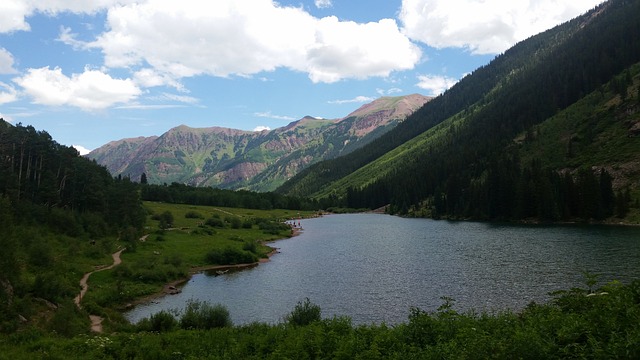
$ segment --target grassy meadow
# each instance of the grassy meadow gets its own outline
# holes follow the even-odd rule
[[[121,256],[122,264],[110,270],[93,273],[88,282],[89,290],[82,300],[83,307],[92,314],[101,315],[113,320],[115,328],[124,321],[118,311],[141,299],[161,293],[166,284],[185,279],[193,272],[210,267],[254,263],[266,258],[272,250],[265,242],[290,237],[292,233],[290,227],[282,223],[286,220],[295,217],[308,217],[316,215],[311,212],[301,212],[290,210],[260,210],[145,202],[143,206],[147,209],[148,215],[143,236],[121,236],[117,246],[126,248]],[[105,266],[113,260],[104,258]]]

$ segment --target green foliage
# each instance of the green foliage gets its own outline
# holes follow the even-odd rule
[[[305,326],[317,321],[321,321],[321,308],[317,305],[311,302],[309,298],[305,298],[305,301],[299,301],[296,305],[292,312],[287,315],[285,319],[289,324],[297,326]]]
[[[286,224],[278,222],[268,220],[264,219],[257,219],[258,227],[261,230],[266,234],[278,235],[284,232],[290,232],[290,227]]]
[[[213,218],[210,218],[205,221],[205,225],[217,228],[224,228],[225,226],[225,224],[223,220],[219,218],[211,217]]]
[[[200,213],[196,211],[187,211],[189,212],[185,213],[185,218],[198,219],[204,219],[204,216]]]
[[[586,289],[576,289],[558,293],[549,304],[531,304],[518,313],[504,312],[491,314],[459,313],[452,309],[452,299],[445,299],[442,308],[434,313],[412,308],[407,322],[390,327],[384,324],[353,325],[348,317],[321,319],[310,302],[300,302],[291,313],[307,314],[295,323],[268,324],[256,323],[232,327],[225,307],[192,301],[184,311],[179,321],[168,311],[142,321],[134,329],[105,336],[82,336],[71,339],[52,337],[40,332],[29,330],[13,334],[0,340],[0,353],[9,358],[40,358],[45,352],[49,358],[81,359],[88,358],[223,358],[246,359],[281,358],[304,359],[444,359],[492,358],[501,359],[612,358],[638,358],[640,354],[640,280],[627,285],[614,282],[597,289],[589,297]]]
[[[58,272],[52,271],[46,271],[36,274],[33,286],[33,294],[37,297],[43,298],[53,302],[58,302],[70,297],[74,296],[77,288],[77,283],[71,279]]]
[[[243,250],[256,254],[258,254],[258,246],[256,242],[250,241],[245,241],[242,247]]]
[[[137,328],[142,331],[166,332],[175,330],[179,324],[175,317],[169,312],[164,310],[157,313],[153,314],[148,318],[143,319],[137,324]]]
[[[56,310],[48,325],[49,330],[59,335],[66,337],[72,337],[88,333],[89,327],[89,320],[87,314],[78,309],[72,301],[67,300],[61,303]]]
[[[218,328],[228,327],[232,325],[232,323],[229,312],[222,304],[210,305],[209,303],[192,300],[188,302],[188,303],[180,319],[180,327],[184,329],[200,329],[204,330]]]
[[[173,227],[174,222],[174,218],[173,214],[169,211],[166,211],[158,215],[159,225],[160,229],[167,229]]]
[[[313,210],[318,208],[318,204],[311,200],[298,197],[286,196],[273,193],[261,193],[242,190],[236,191],[220,189],[208,187],[195,187],[177,183],[173,183],[170,185],[149,185],[141,186],[141,196],[143,200],[149,201],[179,204],[185,204],[207,206],[215,206],[264,210],[279,209],[304,210]]]
[[[255,263],[259,260],[255,255],[250,252],[231,247],[227,247],[221,250],[212,250],[206,253],[204,259],[205,263],[213,265],[224,265],[247,264]]]

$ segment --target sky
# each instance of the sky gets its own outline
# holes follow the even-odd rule
[[[196,128],[217,126],[252,131],[278,128],[306,116],[340,118],[381,96],[397,96],[417,93],[436,96],[516,43],[577,16],[598,5],[601,0],[166,0],[1,0],[0,5],[0,117],[14,124],[32,125],[38,130],[45,130],[59,143],[75,147],[83,154],[114,140],[143,136],[159,135],[181,124]]]

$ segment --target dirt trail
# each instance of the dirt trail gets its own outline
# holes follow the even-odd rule
[[[91,272],[85,274],[80,281],[80,285],[81,289],[80,293],[75,297],[74,301],[77,307],[81,308],[81,301],[88,289],[88,279],[92,273],[111,269],[121,263],[121,254],[125,249],[122,249],[112,254],[113,262],[111,265],[99,268]],[[102,332],[102,324],[103,318],[99,316],[95,315],[90,315],[91,325],[91,330],[95,332]]]

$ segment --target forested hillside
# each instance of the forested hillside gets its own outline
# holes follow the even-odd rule
[[[87,319],[75,317],[76,309],[71,300],[76,294],[80,277],[90,268],[91,263],[108,259],[115,248],[115,240],[118,236],[123,240],[136,237],[144,224],[146,213],[142,207],[137,186],[127,179],[112,178],[105,168],[79,155],[75,149],[58,144],[45,131],[37,131],[33,127],[13,126],[0,119],[0,245],[2,252],[0,259],[0,332],[10,332],[17,328],[21,319],[59,331],[75,331],[88,326]],[[41,315],[51,308],[58,309],[52,317]]]
[[[144,276],[135,271],[116,279],[100,291],[88,293],[82,309],[72,301],[79,291],[78,284],[83,275],[112,262],[112,254],[118,249],[127,249],[127,255],[135,253],[144,231],[149,232],[148,223],[162,223],[160,230],[173,224],[188,221],[202,224],[186,235],[192,243],[199,241],[215,248],[206,254],[194,249],[180,249],[178,253],[195,252],[193,263],[204,261],[205,255],[217,259],[228,252],[223,246],[227,242],[241,249],[244,243],[228,239],[229,234],[216,236],[216,232],[244,230],[250,233],[252,244],[247,247],[257,253],[259,236],[281,237],[290,233],[290,228],[267,218],[255,220],[255,216],[243,218],[230,213],[223,219],[212,217],[206,226],[203,215],[191,210],[188,220],[176,219],[167,211],[157,214],[150,220],[149,206],[143,206],[142,200],[195,205],[208,205],[255,209],[262,214],[277,207],[290,209],[317,208],[315,203],[275,194],[190,187],[182,184],[160,185],[141,184],[121,176],[113,178],[105,167],[79,155],[75,149],[56,143],[47,132],[19,124],[14,126],[0,119],[0,298],[0,334],[27,328],[47,329],[60,335],[69,336],[86,333],[89,329],[89,314],[103,314],[120,302],[159,290],[152,286],[186,276],[189,268],[178,256],[158,260],[157,256],[132,264],[135,269],[144,267]]]
[[[493,219],[534,218],[553,220],[574,218],[603,219],[614,214],[625,215],[638,180],[634,172],[613,171],[616,167],[639,155],[636,135],[638,78],[632,66],[640,60],[640,2],[616,0],[607,2],[578,18],[519,43],[491,62],[463,79],[451,89],[427,104],[395,129],[368,146],[348,156],[319,164],[302,173],[278,190],[291,194],[309,194],[352,207],[376,207],[388,205],[391,212],[439,217]],[[571,157],[553,162],[543,157],[537,158],[525,155],[535,153],[533,139],[547,139],[554,130],[536,127],[555,116],[578,119],[589,118],[590,134],[578,133],[569,144],[564,138],[564,146],[571,146]],[[611,113],[619,129],[615,134],[617,146],[608,148],[611,152],[607,158],[578,154],[586,148],[580,145],[596,139],[604,117],[564,110],[595,91],[601,96],[590,100]]]

